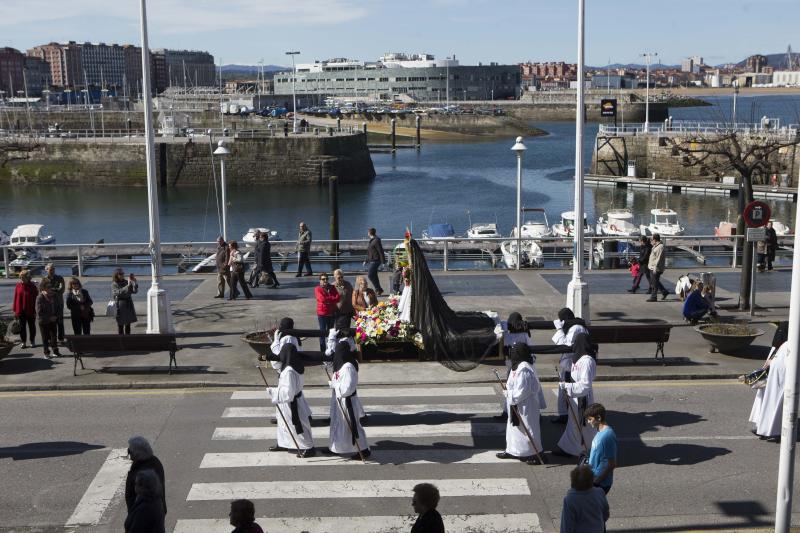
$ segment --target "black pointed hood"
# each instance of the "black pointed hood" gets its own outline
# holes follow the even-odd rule
[[[350,349],[348,342],[337,342],[333,357],[333,368],[334,372],[338,372],[346,363],[351,363],[358,372],[359,366],[354,353]]]
[[[300,374],[304,373],[305,366],[302,358],[294,345],[289,342],[282,347],[279,355],[281,366],[281,371],[285,369],[287,366],[292,368]]]

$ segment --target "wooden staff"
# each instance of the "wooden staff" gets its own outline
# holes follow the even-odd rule
[[[365,463],[366,461],[358,442],[359,438],[359,434],[354,432],[353,427],[352,423],[356,423],[354,421],[351,423],[341,402],[341,398],[336,397],[337,404],[339,407],[343,417],[347,423],[349,429],[351,434],[355,433],[356,436],[355,443],[359,457]],[[331,376],[324,364],[322,364],[329,381],[331,381]],[[334,389],[334,396],[336,392]]]
[[[540,462],[544,466],[545,462],[538,449],[531,434],[524,421],[520,415],[517,406],[513,404],[509,405],[517,417],[528,439],[534,450],[536,456]],[[493,369],[495,375],[497,379],[501,386],[502,390],[506,391],[507,390],[505,385],[502,381],[497,370]]]
[[[579,420],[572,407],[571,400],[565,389],[565,400],[568,409],[575,423],[580,437],[581,445],[584,451],[584,454],[588,455],[588,450],[585,441],[584,437]],[[558,367],[555,367],[557,376],[560,384],[561,380],[561,376],[558,372]]]
[[[291,427],[288,423],[280,407],[280,404],[276,404],[277,409],[278,413],[283,421],[295,445],[297,452],[297,457],[301,457],[301,451],[298,443],[293,433],[292,432]],[[256,365],[262,378],[264,382],[266,387],[269,388],[269,386],[261,366]]]

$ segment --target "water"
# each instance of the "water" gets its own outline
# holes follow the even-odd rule
[[[516,197],[516,165],[511,138],[489,142],[425,144],[420,154],[412,150],[400,150],[397,155],[372,154],[377,176],[373,183],[340,186],[340,234],[342,238],[363,238],[371,225],[384,237],[400,237],[407,226],[419,234],[429,223],[450,222],[459,234],[464,234],[470,222],[497,221],[503,234],[508,234],[513,226]],[[0,228],[9,231],[18,224],[44,222],[60,243],[115,242],[145,242],[148,238],[146,189],[142,188],[120,188],[28,186],[0,183]],[[306,221],[317,239],[328,238],[328,200],[326,187],[237,187],[229,190],[229,234],[236,239],[252,226],[265,226],[278,231],[286,240],[295,238],[298,221]],[[562,211],[570,210],[573,202],[574,123],[535,123],[550,135],[526,139],[527,150],[523,160],[523,206],[545,208],[551,224],[557,222]],[[592,223],[610,207],[627,207],[643,218],[652,207],[668,205],[677,211],[688,234],[713,234],[713,228],[738,207],[736,199],[588,187],[585,196],[587,216]],[[161,190],[161,227],[163,241],[213,241],[220,232],[213,185],[206,187]],[[784,123],[800,123],[800,96],[739,97],[737,115],[741,122],[764,115],[781,118]],[[672,109],[671,114],[675,120],[730,120],[731,97],[713,97],[714,107]],[[790,202],[773,201],[774,218],[792,224],[794,209]],[[590,122],[585,128],[584,157],[587,171],[598,125]]]

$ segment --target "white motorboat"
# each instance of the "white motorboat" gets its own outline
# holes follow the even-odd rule
[[[771,219],[773,229],[778,237],[791,235],[792,233],[791,228],[780,221],[775,219]]]
[[[32,248],[15,250],[16,258],[9,263],[9,267],[17,271],[30,268],[32,263],[41,261],[42,257],[39,252]]]
[[[543,267],[544,263],[542,249],[535,241],[531,240],[520,240],[521,247],[520,262],[521,268],[530,267]],[[517,241],[512,240],[502,242],[500,247],[506,267],[510,269],[515,269],[517,264]]]
[[[498,238],[502,237],[497,228],[497,223],[476,223],[471,225],[467,232],[467,237],[471,239],[476,240],[491,238]]]
[[[571,238],[573,235],[575,224],[575,215],[573,211],[569,211],[561,213],[561,222],[557,223],[552,226],[553,235],[557,237],[567,238]],[[583,214],[584,236],[587,237],[594,235],[594,231],[588,224],[587,217],[585,213]]]
[[[525,215],[525,219],[522,224],[521,237],[531,239],[539,239],[552,236],[551,229],[548,222],[545,210],[541,208],[523,208],[523,213],[533,213],[533,215]],[[517,228],[513,227],[510,235],[513,239],[517,237]]]
[[[216,253],[214,253],[205,258],[192,268],[192,272],[198,273],[203,272],[214,270],[216,267]]]
[[[651,223],[648,225],[641,225],[640,228],[642,235],[651,235],[657,233],[663,236],[678,236],[684,234],[684,228],[679,223],[677,214],[674,210],[667,208],[657,208],[651,210]]]
[[[241,240],[244,245],[248,247],[254,247],[256,242],[255,235],[256,231],[263,233],[268,233],[270,241],[282,241],[277,231],[266,228],[249,228],[247,232],[243,236]]]
[[[15,246],[24,247],[51,244],[55,243],[55,238],[51,235],[46,235],[43,224],[26,224],[15,227],[10,237],[10,246]]]
[[[640,234],[639,228],[633,223],[634,217],[632,213],[629,209],[611,209],[606,214],[606,218],[599,217],[596,227],[596,234],[601,235],[624,237],[634,237]]]

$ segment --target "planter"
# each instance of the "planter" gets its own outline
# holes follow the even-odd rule
[[[15,344],[14,342],[0,341],[0,359],[1,359],[9,355]]]
[[[711,347],[710,351],[713,353],[717,351],[724,354],[732,354],[748,346],[759,336],[764,334],[764,331],[756,329],[746,325],[738,324],[720,324],[718,323],[701,325],[694,328],[704,339],[710,343]]]
[[[270,346],[272,342],[272,339],[270,335],[271,331],[256,331],[247,334],[241,338],[246,343],[260,356],[266,356],[270,351]]]
[[[375,344],[364,344],[358,346],[363,361],[416,361],[427,360],[424,353],[411,341],[388,341]]]

